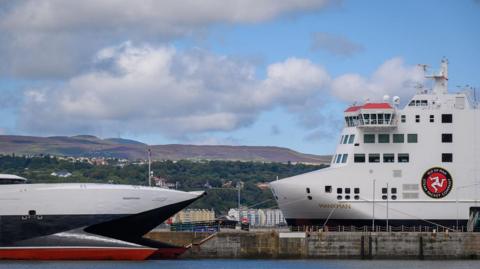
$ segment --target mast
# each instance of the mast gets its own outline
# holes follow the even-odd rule
[[[433,93],[439,95],[448,93],[448,60],[444,57],[441,62],[441,66],[440,70],[437,75],[426,76],[426,78],[430,78],[434,80]]]

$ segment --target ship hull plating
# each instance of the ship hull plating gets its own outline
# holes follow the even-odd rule
[[[0,259],[27,260],[136,260],[166,258],[174,258],[184,252],[185,248],[143,238],[144,235],[171,216],[202,196],[204,193],[188,193],[149,187],[101,185],[93,184],[31,184],[21,185],[2,186],[3,195],[2,199],[13,206],[0,208],[1,213],[0,218]],[[70,199],[61,201],[65,191],[70,194]],[[97,196],[90,196],[86,189],[92,190]],[[25,213],[20,215],[11,214],[17,212]],[[52,204],[56,199],[58,204]]]

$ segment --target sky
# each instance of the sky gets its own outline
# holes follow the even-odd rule
[[[460,91],[468,85],[480,90],[480,0],[404,0],[400,1],[308,0],[163,0],[86,0],[82,1],[40,0],[9,1],[0,0],[0,135],[22,135],[51,136],[89,134],[103,138],[118,137],[132,139],[151,144],[251,145],[287,147],[304,153],[329,154],[333,152],[343,125],[343,112],[350,104],[382,100],[384,95],[399,96],[404,104],[414,94],[419,83],[429,85],[419,64],[428,64],[427,74],[437,71],[442,57],[449,59],[449,86],[451,91]]]

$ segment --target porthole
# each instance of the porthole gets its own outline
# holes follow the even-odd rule
[[[337,200],[342,200],[342,196],[340,195],[338,195],[337,198]]]
[[[355,200],[359,200],[359,195],[355,195],[354,198]]]
[[[391,198],[392,200],[396,200],[397,198],[397,196],[396,195],[392,195]]]
[[[346,195],[345,198],[346,200],[350,200],[350,195]]]
[[[387,200],[387,195],[382,195],[382,200]]]
[[[312,200],[312,196],[307,196],[308,200]]]

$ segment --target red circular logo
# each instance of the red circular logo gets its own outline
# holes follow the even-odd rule
[[[432,168],[425,172],[422,178],[422,187],[425,193],[432,198],[443,198],[451,191],[453,183],[452,178],[449,172],[442,168],[436,167]]]

